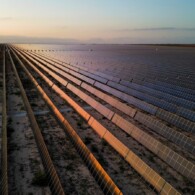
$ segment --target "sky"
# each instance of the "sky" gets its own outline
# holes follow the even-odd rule
[[[162,43],[195,43],[195,0],[0,0],[0,42],[29,43],[115,43],[119,44]]]

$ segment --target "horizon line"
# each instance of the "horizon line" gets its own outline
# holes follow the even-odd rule
[[[159,40],[154,40],[153,42],[149,40],[146,39],[145,41],[137,39],[134,40],[127,37],[120,40],[120,38],[121,37],[108,40],[100,39],[95,38],[86,40],[82,40],[71,38],[66,38],[46,37],[37,37],[19,36],[7,35],[9,36],[4,35],[0,35],[0,43],[15,44],[60,44],[58,45],[70,44],[108,44],[135,45],[159,45],[193,45],[195,44],[195,40],[194,42],[182,41],[184,42],[163,40],[165,41]]]

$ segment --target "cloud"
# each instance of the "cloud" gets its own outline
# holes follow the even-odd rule
[[[123,29],[117,30],[121,32],[125,32],[140,31],[195,31],[195,28],[186,28],[170,27],[159,27],[157,28],[137,28],[133,29],[127,28],[128,29]]]
[[[38,43],[43,44],[73,44],[80,43],[80,41],[76,39],[61,38],[45,37],[35,37],[19,36],[8,36],[0,35],[0,42],[5,43],[29,43],[40,44]]]
[[[173,34],[170,36],[154,36],[152,35],[147,37],[143,36],[138,36],[140,37],[134,36],[136,35],[129,37],[120,37],[108,38],[104,39],[100,37],[99,39],[98,37],[86,40],[70,39],[66,38],[38,37],[17,36],[6,36],[0,35],[0,43],[11,43],[15,44],[19,43],[24,44],[57,44],[61,45],[66,44],[195,44],[195,36],[191,35],[192,36],[182,36]]]
[[[104,39],[100,38],[96,37],[98,38],[94,38],[86,40],[87,43],[91,44],[95,43],[102,44],[106,42]]]
[[[56,27],[60,29],[66,29],[64,30],[68,29],[68,26],[67,25],[60,25]]]
[[[0,21],[6,21],[14,19],[11,17],[0,17]]]

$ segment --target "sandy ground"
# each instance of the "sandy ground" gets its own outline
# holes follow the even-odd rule
[[[103,194],[101,190],[95,180],[92,176],[88,169],[75,149],[69,138],[65,133],[63,129],[59,126],[56,120],[50,112],[42,112],[35,116],[43,134],[44,139],[47,146],[55,167],[59,176],[65,191],[65,193],[73,195],[80,194],[86,195],[87,194],[93,194],[95,193],[99,195]],[[28,91],[28,97],[34,96],[30,101],[34,112],[41,111],[47,111],[48,107],[44,103],[41,97],[37,95],[37,92],[33,89],[34,87],[33,85],[29,85],[24,88]],[[63,110],[71,110],[65,105],[62,100]],[[22,80],[25,84],[26,79]],[[24,74],[21,72],[19,73],[22,75]]]
[[[72,110],[64,111],[64,116],[69,120],[79,135],[115,182],[123,192],[125,194],[154,194],[156,193],[130,166],[121,158],[119,154],[110,147],[106,142],[102,141],[94,131],[88,126],[86,122],[81,119],[76,112]],[[79,177],[78,172],[80,173],[80,177],[87,173],[85,165],[85,172],[76,167],[81,167],[81,163],[77,163],[80,161],[72,154],[78,154],[70,149],[69,141],[58,126],[56,122],[50,114],[39,117],[39,123],[42,127],[45,141],[53,145],[49,144],[49,150],[55,163],[59,173],[64,182],[66,183],[70,182],[71,186],[67,187],[68,192],[73,189],[76,191],[83,189],[82,183],[77,182]],[[191,182],[186,179],[176,172],[160,159],[135,140],[114,125],[104,117],[92,109],[88,109],[88,112],[101,122],[106,127],[111,130],[112,133],[139,156],[143,160],[154,169],[176,188],[176,189],[185,194],[193,194],[194,187]],[[64,102],[47,87],[41,79],[38,79],[48,94],[60,109],[66,109],[69,107]],[[88,105],[75,95],[63,87],[59,85],[68,95],[83,107],[88,107]],[[40,101],[34,99],[34,109],[35,111],[48,109],[43,106],[39,105]],[[163,142],[166,141],[158,135],[147,129],[146,130],[152,135]],[[145,129],[144,125],[137,124],[140,128]],[[106,103],[98,99],[96,99],[104,104]],[[33,74],[37,79],[37,74]],[[113,109],[113,108],[107,105],[109,108]],[[179,147],[175,149],[179,151]],[[115,112],[120,113],[114,109]],[[55,153],[57,149],[58,153]]]
[[[69,120],[71,124],[85,143],[95,156],[107,172],[123,192],[125,194],[156,194],[149,186],[129,165],[129,164],[124,161],[118,153],[105,142],[101,140],[93,130],[88,126],[86,122],[82,120],[80,116],[73,110],[68,110],[70,111],[64,112],[64,116]],[[63,109],[65,105],[63,105],[63,100],[53,93],[51,93],[51,90],[43,84],[45,82],[42,82],[44,89],[49,96],[55,103],[59,109]],[[82,104],[82,107],[90,107],[77,97],[73,95],[76,100]],[[93,109],[88,109],[89,112]]]
[[[172,185],[177,189],[182,192],[189,193],[193,193],[194,187],[193,183],[185,178],[172,168],[155,155],[152,153],[139,143],[109,121],[103,117],[98,113],[92,109],[89,109],[88,113],[90,113],[96,118],[106,127],[111,130],[111,132],[131,149],[143,160],[155,170]],[[119,186],[123,189],[125,194],[131,193],[135,186],[130,184],[135,184],[131,180],[129,184],[124,185],[127,180],[125,176],[121,177],[121,172],[116,176],[120,179],[119,184],[122,180],[122,186],[120,183]],[[95,134],[92,129],[91,132],[86,135],[82,132],[80,135],[83,139],[92,142],[94,141],[94,145],[98,148],[98,141],[97,135],[91,140],[91,134]],[[74,99],[78,103],[83,107],[89,106],[75,95],[68,90],[67,90],[63,86],[63,90]],[[79,126],[75,127],[75,121],[83,120],[76,117],[70,118],[71,122],[76,129],[80,130]],[[161,136],[153,134],[153,136],[159,139],[165,143],[168,141],[160,137]],[[57,103],[60,102],[59,97],[52,98],[59,106],[59,108],[63,108]],[[143,125],[134,123],[142,129],[147,128]],[[186,154],[189,158],[189,159],[193,161],[194,157]],[[175,150],[182,153],[178,146]],[[51,90],[49,88],[46,93],[51,94]],[[103,158],[106,159],[108,155],[103,154]],[[115,159],[117,154],[114,154],[111,158]],[[148,188],[138,187],[144,191]],[[133,193],[136,194],[141,192],[134,190]],[[115,110],[113,110],[121,115],[121,113]],[[101,146],[98,150],[102,151]],[[108,171],[108,173],[112,175],[112,173]],[[103,101],[97,100],[101,103]],[[97,159],[99,159],[98,156],[97,154]],[[112,163],[114,162],[110,162],[109,165]],[[107,106],[111,108],[108,104]],[[122,115],[125,117],[126,118],[123,113]],[[84,124],[86,122],[81,122]],[[125,178],[125,181],[123,180]]]
[[[25,110],[17,83],[13,74],[10,69],[8,69],[7,80],[7,110],[8,114],[13,112],[18,114],[8,117],[8,156],[9,168],[8,166],[9,188],[10,194],[34,194],[38,195],[45,194],[50,194],[49,187],[40,187],[32,184],[33,179],[35,178],[35,174],[43,170],[42,164],[34,138],[34,136],[27,116],[20,116],[19,113],[25,111]]]
[[[92,194],[95,192],[98,194],[103,194],[96,182],[83,162],[72,144],[69,140],[69,138],[65,135],[64,130],[60,128],[56,121],[50,113],[46,115],[40,116],[38,120],[40,125],[41,126],[45,141],[48,145],[48,148],[56,167],[56,169],[60,177],[65,190],[65,193],[70,194]],[[46,121],[43,125],[42,121]]]
[[[2,60],[1,62],[2,58],[1,59],[2,52],[0,52],[0,155],[1,153],[1,139],[2,135],[1,137],[2,127],[2,102],[3,88],[2,89],[3,85],[3,81],[2,66]],[[1,154],[0,156],[0,167],[1,165]]]
[[[1,139],[2,141],[1,137],[2,125],[2,116],[0,114],[0,155],[1,153]],[[0,156],[0,167],[1,165],[1,154]]]

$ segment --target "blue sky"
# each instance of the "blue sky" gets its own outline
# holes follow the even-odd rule
[[[195,0],[54,0],[0,0],[0,42],[17,42],[27,41],[35,42],[37,41],[42,42],[53,41],[97,43],[195,43]]]

